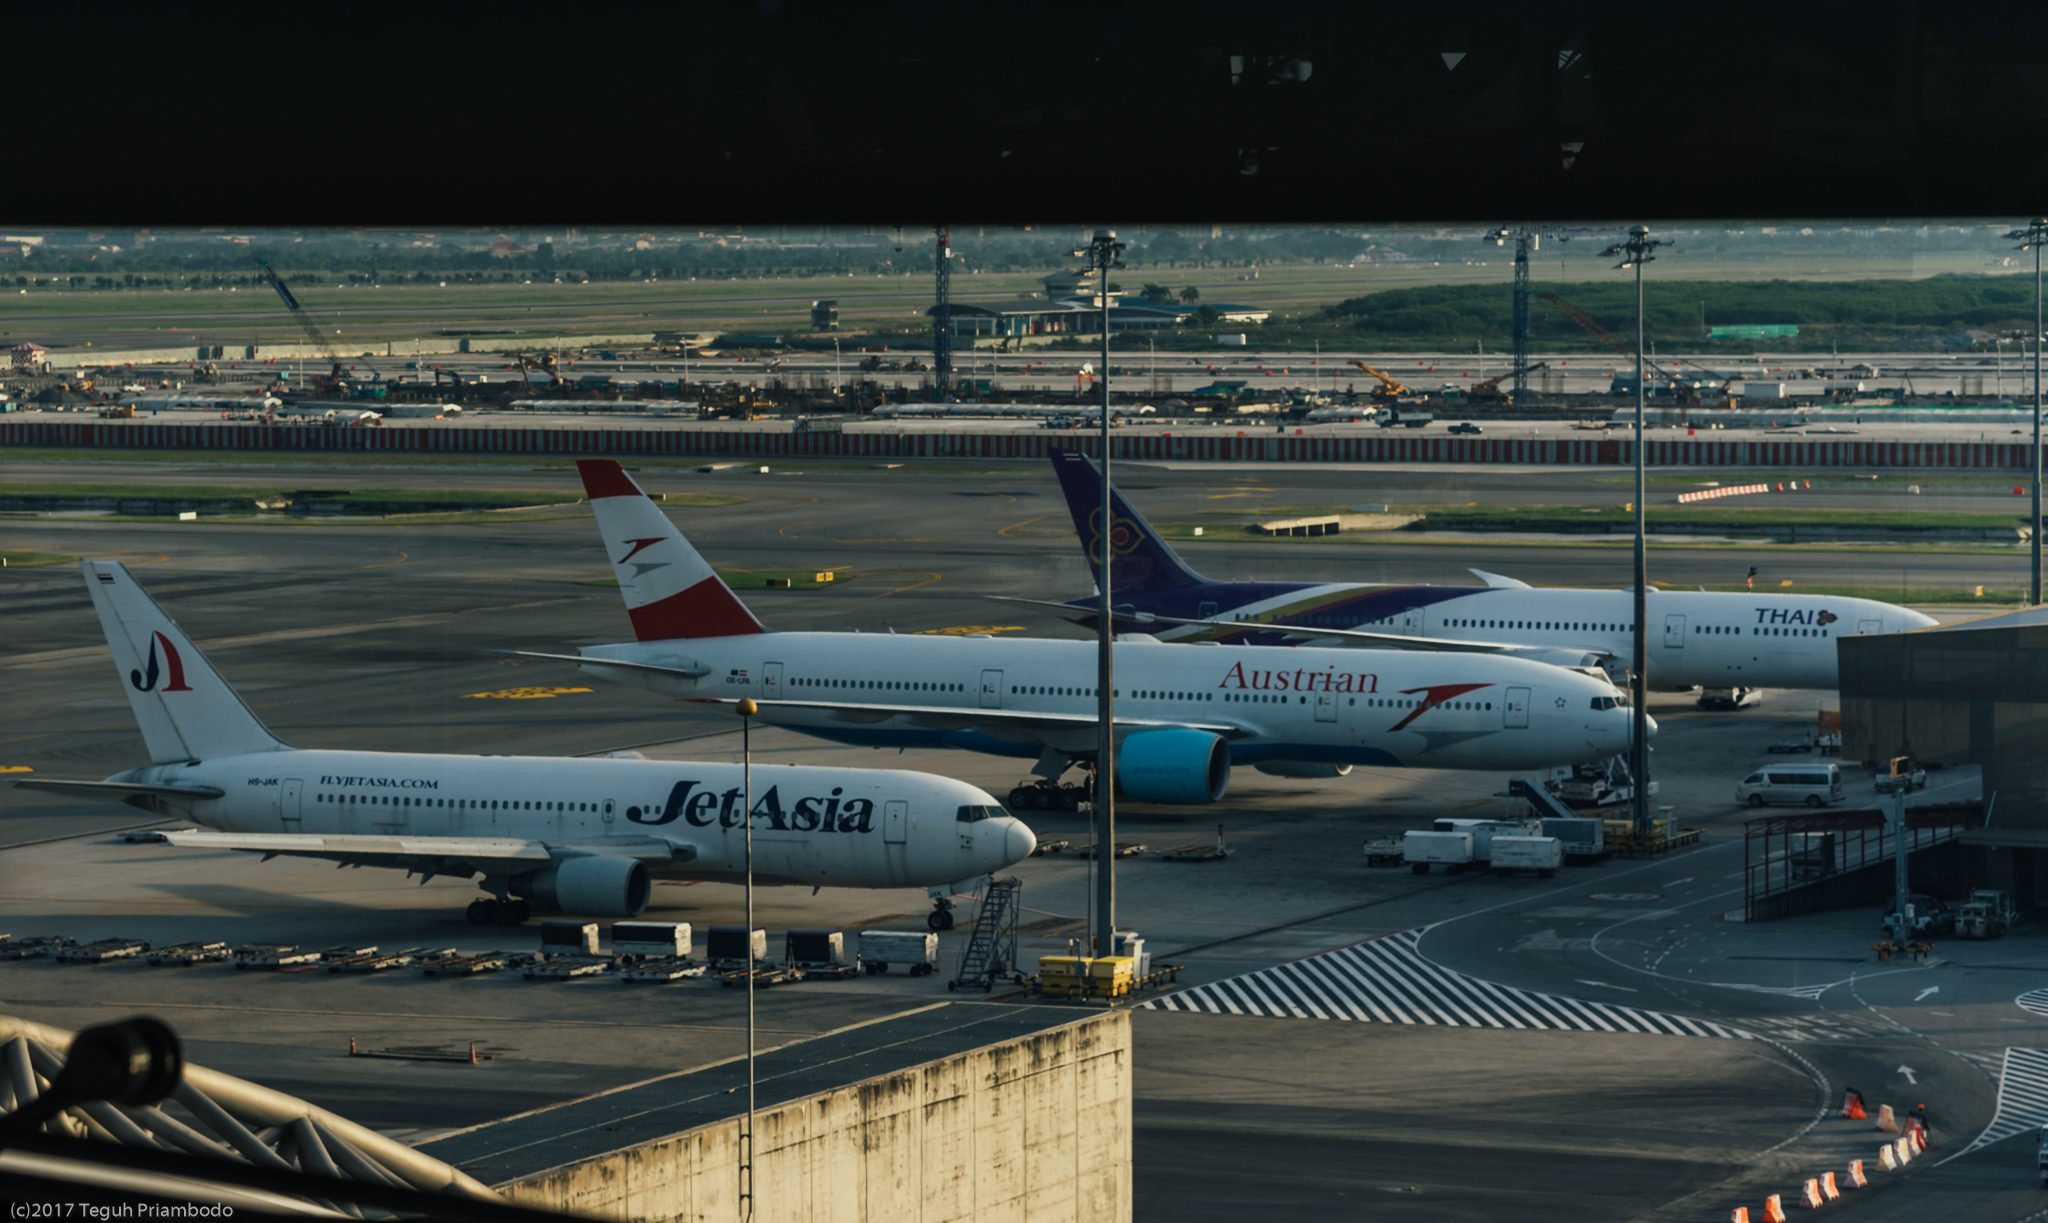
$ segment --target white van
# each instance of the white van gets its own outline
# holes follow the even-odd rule
[[[1802,804],[1817,807],[1842,801],[1844,794],[1839,766],[1833,763],[1821,764],[1772,763],[1758,767],[1736,786],[1736,801],[1756,808],[1768,804]]]

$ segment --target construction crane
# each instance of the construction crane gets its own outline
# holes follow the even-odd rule
[[[537,369],[548,376],[552,388],[559,391],[566,389],[568,384],[559,372],[557,355],[551,352],[532,354],[516,351],[512,355],[520,371],[523,390],[527,389],[532,371]]]
[[[330,363],[330,372],[324,376],[316,376],[313,383],[315,391],[322,394],[345,394],[348,389],[343,363],[330,342],[312,321],[285,281],[260,255],[255,261],[315,350]]]
[[[950,294],[950,266],[952,257],[949,226],[935,226],[936,242],[935,269],[935,302],[933,312],[933,368],[935,391],[941,401],[949,401],[952,375],[952,346],[953,342]]]
[[[1617,354],[1633,358],[1637,355],[1633,345],[1610,332],[1589,316],[1554,292],[1542,296],[1584,330]],[[1664,381],[1683,403],[1699,402],[1700,396],[1692,381],[1672,372],[1644,354],[1642,358],[1646,375],[1653,374]],[[1682,363],[1691,366],[1707,376],[1714,385],[1713,389],[1725,395],[1729,386],[1730,378],[1683,358],[1676,358]]]
[[[1374,378],[1380,384],[1371,391],[1373,397],[1383,399],[1392,399],[1416,394],[1411,389],[1390,376],[1359,359],[1351,359],[1349,363]]]
[[[1563,241],[1595,231],[1576,227],[1538,226],[1502,226],[1483,235],[1483,239],[1500,247],[1510,240],[1515,241],[1511,372],[1513,379],[1512,400],[1521,403],[1528,394],[1528,375],[1531,371],[1530,358],[1530,256],[1538,249],[1544,236]]]
[[[1512,370],[1482,382],[1473,384],[1467,391],[1468,397],[1475,400],[1489,400],[1503,398],[1499,385],[1513,377],[1519,382],[1525,381],[1527,375],[1548,367],[1548,362],[1539,361],[1520,368]]]

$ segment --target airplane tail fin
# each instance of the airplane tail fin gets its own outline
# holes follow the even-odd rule
[[[261,723],[173,621],[119,563],[87,560],[80,565],[152,761],[159,764],[286,749]]]
[[[1207,585],[1207,580],[1190,569],[1113,486],[1111,490],[1112,510],[1110,529],[1105,533],[1101,520],[1101,470],[1083,453],[1053,447],[1049,452],[1098,591],[1101,587],[1101,566],[1106,534],[1113,590],[1117,593]]]
[[[609,554],[638,641],[734,636],[766,632],[764,627],[724,583],[663,512],[613,459],[579,460],[577,466]]]

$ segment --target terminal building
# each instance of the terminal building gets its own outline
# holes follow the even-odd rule
[[[1960,833],[1968,877],[1977,886],[2007,889],[2023,909],[2048,901],[2048,731],[2048,608],[2033,608],[2006,616],[1896,635],[1843,637],[1839,649],[1845,761],[1883,762],[1904,754],[1925,765],[1980,765],[1984,809],[1981,825]]]

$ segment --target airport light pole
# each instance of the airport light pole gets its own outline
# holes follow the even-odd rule
[[[2034,351],[2034,391],[2032,457],[2032,487],[2030,520],[2031,562],[2030,605],[2039,605],[2042,601],[2043,555],[2041,533],[2043,462],[2042,447],[2043,387],[2042,376],[2043,301],[2042,248],[2048,241],[2048,218],[2038,217],[2025,227],[2012,229],[2006,239],[2021,241],[2020,250],[2034,254],[2036,318],[2032,340]]]
[[[1094,543],[1098,564],[1098,727],[1094,805],[1096,830],[1094,955],[1113,955],[1115,947],[1114,829],[1115,739],[1114,730],[1113,611],[1111,580],[1115,526],[1111,495],[1110,330],[1109,272],[1122,267],[1120,258],[1125,245],[1117,241],[1114,229],[1097,229],[1088,247],[1075,253],[1097,271],[1101,334],[1101,366],[1097,378],[1101,390],[1100,459],[1102,484]]]
[[[743,934],[747,976],[745,992],[746,1013],[745,1032],[746,1094],[745,1130],[741,1137],[739,1165],[741,1220],[750,1220],[754,1217],[753,1169],[756,1099],[755,1059],[755,963],[753,958],[752,937],[754,929],[750,728],[752,717],[759,711],[756,702],[750,698],[740,698],[734,709],[742,720],[743,798],[742,819],[744,854],[743,904],[744,910]]]
[[[1647,627],[1644,421],[1645,395],[1643,265],[1655,258],[1654,251],[1667,242],[1650,238],[1647,226],[1632,226],[1628,240],[1608,247],[1604,255],[1622,257],[1616,268],[1635,272],[1636,308],[1634,458],[1634,573],[1633,604],[1634,624],[1631,665],[1632,732],[1630,742],[1630,771],[1632,775],[1633,821],[1637,845],[1643,845],[1649,833],[1646,663],[1647,659]]]

